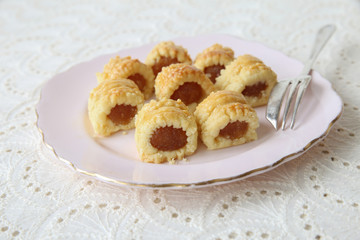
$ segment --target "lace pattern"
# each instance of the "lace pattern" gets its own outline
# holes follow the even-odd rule
[[[354,0],[288,1],[179,1],[64,1],[60,2],[35,0],[27,1],[14,1],[6,0],[0,2],[0,202],[0,239],[253,239],[357,239],[360,234],[360,149],[359,107],[360,71],[360,3]],[[251,40],[261,42],[299,60],[306,60],[318,28],[327,23],[336,23],[338,30],[320,55],[314,68],[330,81],[345,103],[343,115],[326,138],[303,155],[269,172],[234,183],[197,189],[169,190],[148,190],[115,186],[75,172],[58,160],[44,144],[36,126],[35,107],[38,101],[41,87],[50,78],[76,64],[106,53],[181,36],[191,36],[209,33],[227,33]]]

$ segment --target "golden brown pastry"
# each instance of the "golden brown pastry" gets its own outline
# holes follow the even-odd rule
[[[214,86],[207,76],[200,70],[193,66],[186,64],[174,64],[164,68],[158,75],[155,80],[155,94],[157,99],[166,98],[175,100],[179,99],[189,107],[190,111],[195,110],[196,105],[209,95],[211,92],[215,90]]]
[[[116,79],[114,80],[107,80],[102,82],[91,91],[88,102],[88,112],[90,121],[96,134],[103,136],[107,136],[117,131],[130,129],[135,127],[135,120],[134,118],[137,112],[142,108],[144,101],[143,95],[134,82],[128,79]]]
[[[164,98],[159,101],[152,100],[141,109],[136,118],[135,142],[136,142],[138,152],[142,161],[153,163],[161,163],[167,161],[173,161],[176,159],[181,159],[194,153],[197,147],[197,139],[198,135],[196,122],[194,117],[188,110],[188,109],[180,100],[176,101]]]
[[[201,139],[208,149],[217,149],[246,143],[257,139],[257,135],[256,130],[259,126],[257,114],[253,108],[247,104],[245,98],[239,93],[231,91],[222,90],[217,92],[212,93],[198,105],[194,113],[198,126],[200,137]]]
[[[214,84],[216,82],[216,78],[220,75],[221,70],[225,68],[225,66],[234,60],[234,53],[232,49],[227,47],[223,47],[223,46],[219,44],[215,44],[210,47],[206,49],[202,52],[198,54],[195,60],[194,65],[205,73]]]
[[[140,62],[138,59],[131,59],[131,57],[119,58],[121,57],[117,56],[111,59],[104,67],[103,73],[97,73],[96,75],[99,83],[105,80],[112,80],[122,78],[126,78],[134,81],[140,90],[144,95],[145,99],[150,98],[153,92],[154,82],[154,75],[151,68],[145,64]]]
[[[255,57],[250,55],[244,55],[238,57],[238,58],[226,66],[224,70],[221,71],[221,75],[218,77],[215,85],[218,89],[229,90],[235,91],[243,94],[247,101],[250,106],[254,107],[264,105],[267,103],[270,94],[272,89],[277,81],[277,75],[273,72],[271,68],[265,65],[262,61]]]
[[[146,64],[151,67],[156,78],[159,72],[161,72],[162,68],[176,63],[183,63],[192,64],[192,62],[191,58],[186,49],[181,46],[173,44],[175,43],[171,41],[163,41],[165,42],[161,42],[154,47],[148,55],[145,61]]]

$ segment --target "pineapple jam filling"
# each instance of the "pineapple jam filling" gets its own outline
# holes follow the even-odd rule
[[[137,112],[137,108],[138,107],[129,105],[121,104],[122,105],[117,105],[113,108],[111,110],[110,114],[107,115],[108,118],[116,125],[122,124],[124,125],[130,123],[134,116],[135,116]]]
[[[187,82],[182,85],[178,87],[178,89],[174,91],[170,98],[174,100],[180,99],[185,105],[188,105],[195,102],[196,103],[200,101],[202,94],[202,89],[200,85],[194,82]]]
[[[246,86],[244,90],[242,92],[243,95],[249,97],[260,97],[262,91],[266,90],[267,86],[267,84],[263,82],[258,82],[258,83],[248,86]]]
[[[175,128],[171,126],[167,126],[165,127],[157,128],[152,135],[150,141],[151,145],[159,150],[164,151],[171,151],[179,149],[183,147],[187,144],[187,137],[186,133],[183,129],[179,128]]]
[[[129,76],[128,79],[132,80],[138,87],[140,91],[143,91],[145,87],[146,83],[146,81],[144,77],[140,74],[136,73],[136,74]]]
[[[243,137],[246,133],[248,129],[248,123],[245,121],[234,121],[236,122],[228,123],[224,128],[220,130],[219,136],[225,138],[233,140],[236,139]]]
[[[212,65],[214,66],[209,66],[204,69],[204,73],[208,76],[209,76],[209,78],[215,85],[216,79],[217,77],[221,75],[220,74],[221,70],[225,68],[225,66],[223,65]]]
[[[161,57],[160,60],[155,63],[152,67],[153,72],[155,76],[155,78],[160,71],[161,73],[162,68],[165,67],[170,66],[168,65],[179,63],[179,61],[175,58],[165,57]]]

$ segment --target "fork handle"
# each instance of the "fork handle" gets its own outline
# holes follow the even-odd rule
[[[309,58],[306,62],[303,69],[301,73],[301,75],[309,75],[313,65],[317,57],[327,42],[333,34],[334,33],[336,29],[335,25],[329,24],[331,25],[326,25],[319,30],[317,34],[316,39]]]

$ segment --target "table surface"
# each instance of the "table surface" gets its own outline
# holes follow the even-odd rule
[[[35,0],[23,1],[2,0],[0,4],[0,227],[0,239],[353,239],[358,239],[360,235],[360,128],[359,120],[360,91],[360,2],[356,0],[252,1],[194,1],[190,0],[162,1],[48,1]],[[337,25],[337,31],[316,61],[314,68],[330,81],[345,103],[342,117],[333,127],[328,136],[303,155],[266,173],[232,183],[195,189],[168,190],[144,189],[115,186],[75,172],[57,159],[53,152],[46,147],[36,126],[35,107],[39,99],[42,86],[52,77],[76,64],[107,53],[179,37],[216,33],[226,33],[262,43],[300,61],[306,60],[318,29],[329,22]]]

